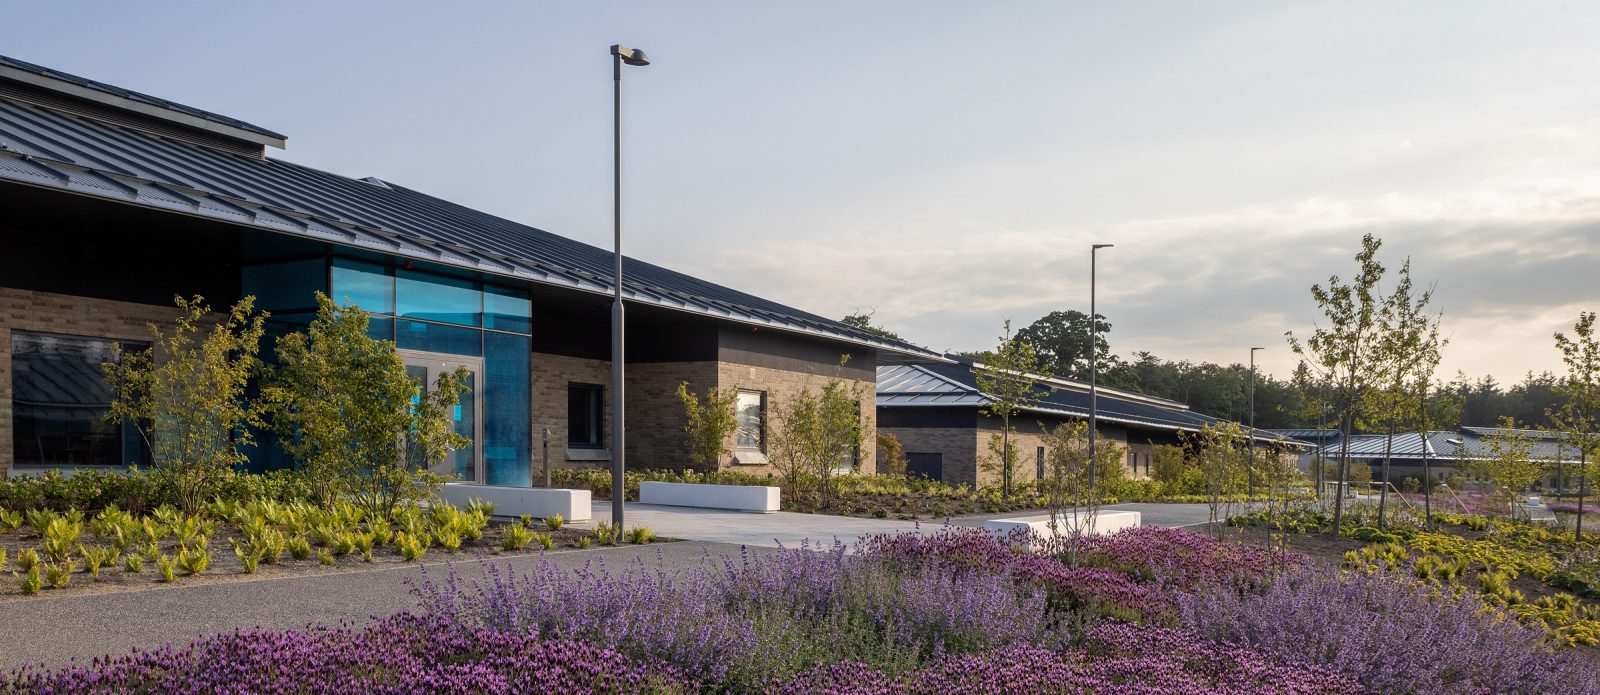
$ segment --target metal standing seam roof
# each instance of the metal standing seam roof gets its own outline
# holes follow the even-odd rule
[[[27,73],[53,81],[65,83],[108,96],[150,106],[159,109],[181,113],[199,119],[264,136],[279,141],[288,139],[285,135],[238,119],[181,104],[164,99],[5,56],[0,55],[0,67]]]
[[[0,180],[181,213],[361,249],[592,293],[611,293],[612,252],[374,179],[358,180],[275,159],[262,159],[230,153],[27,103],[0,99]],[[917,360],[945,360],[941,355],[902,341],[894,341],[818,316],[625,256],[624,298],[632,301],[727,320],[864,345]]]
[[[878,367],[876,401],[878,407],[981,407],[993,401],[977,388],[976,376],[969,361],[954,364],[895,365]],[[1224,420],[1191,411],[1181,404],[1165,406],[1123,398],[1102,392],[1097,399],[1097,418],[1109,422],[1143,427],[1193,432]],[[1069,389],[1041,387],[1041,401],[1025,410],[1029,412],[1087,418],[1089,409],[1089,396],[1086,392]],[[1257,430],[1258,437],[1303,446],[1308,444]]]
[[[1489,438],[1505,431],[1497,428],[1464,427],[1459,431],[1432,431],[1428,432],[1426,452],[1427,457],[1446,465],[1453,460],[1484,460],[1493,456]],[[1531,456],[1534,460],[1554,461],[1559,460],[1574,461],[1575,448],[1564,446],[1557,432],[1522,430],[1532,439]],[[1387,434],[1358,434],[1350,436],[1349,455],[1354,458],[1371,459],[1383,459],[1389,446]],[[1395,434],[1392,451],[1387,454],[1391,459],[1410,460],[1421,460],[1425,450],[1418,432],[1403,432]],[[1342,450],[1342,442],[1335,437],[1319,449],[1324,456],[1338,456]]]

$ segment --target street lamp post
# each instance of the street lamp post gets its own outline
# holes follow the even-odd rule
[[[1256,460],[1254,452],[1256,435],[1255,428],[1255,397],[1256,381],[1255,352],[1266,349],[1263,347],[1250,347],[1249,422],[1250,431],[1248,442],[1249,464],[1247,468],[1248,480],[1248,494],[1253,496],[1255,491],[1255,470]]]
[[[621,109],[620,105],[622,65],[645,66],[651,62],[643,51],[613,44],[610,49],[614,65],[614,257],[615,265],[614,303],[612,309],[612,372],[613,378],[612,403],[612,522],[619,534],[624,524],[625,469],[624,388],[624,326],[621,203]]]
[[[1090,490],[1094,490],[1096,469],[1097,419],[1097,325],[1096,302],[1096,273],[1097,253],[1099,249],[1112,247],[1112,244],[1092,244],[1091,249],[1091,302],[1089,316],[1090,385],[1089,433],[1088,446],[1088,469],[1087,482]]]

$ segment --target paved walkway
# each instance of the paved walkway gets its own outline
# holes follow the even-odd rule
[[[296,628],[315,622],[336,625],[342,618],[359,621],[416,607],[405,582],[421,576],[418,564],[406,564],[366,571],[197,585],[183,585],[113,593],[55,596],[0,603],[0,671],[8,671],[26,662],[55,665],[174,642],[183,644],[197,637],[249,627]],[[681,542],[612,548],[460,561],[452,564],[463,576],[476,577],[484,563],[493,562],[527,570],[546,558],[559,566],[576,568],[599,558],[614,566],[641,558],[653,564],[658,554],[668,568],[700,565],[708,553],[713,557],[740,552],[737,546],[695,542]],[[442,579],[449,563],[427,563],[431,576]]]
[[[647,525],[659,536],[688,540],[766,547],[798,547],[803,541],[830,546],[835,539],[846,545],[852,544],[859,538],[873,534],[937,530],[943,522],[922,523],[883,519],[847,517],[789,512],[757,513],[629,503],[625,508],[625,526]],[[611,506],[609,501],[593,503],[592,523],[611,520]]]
[[[359,572],[166,587],[115,593],[40,598],[0,603],[0,671],[26,663],[58,664],[174,642],[183,643],[198,637],[244,627],[297,628],[313,622],[336,623],[342,619],[361,620],[415,607],[405,582],[420,575],[419,565],[409,564]],[[814,544],[853,543],[862,536],[885,532],[938,530],[942,522],[924,523],[792,513],[759,514],[632,504],[627,507],[627,526],[648,525],[660,536],[684,539],[675,543],[554,553],[548,556],[489,557],[454,562],[457,571],[474,577],[484,563],[493,562],[527,569],[546,559],[560,566],[577,567],[599,558],[613,564],[660,557],[668,568],[698,566],[708,556],[737,555],[741,545],[760,547],[797,547],[807,539]],[[1142,511],[1145,525],[1179,526],[1205,522],[1206,505],[1117,504],[1105,508]],[[596,503],[592,523],[610,519],[610,503]],[[426,563],[435,577],[444,575],[446,562]],[[968,517],[955,523],[978,524],[984,517]]]

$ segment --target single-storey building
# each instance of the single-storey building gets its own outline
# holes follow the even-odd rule
[[[390,181],[337,175],[266,155],[286,145],[286,136],[241,120],[0,56],[0,475],[63,467],[125,467],[149,460],[132,428],[103,420],[111,397],[98,375],[115,342],[135,347],[150,339],[145,325],[173,320],[175,295],[200,295],[218,311],[249,295],[272,314],[269,338],[308,325],[317,291],[370,312],[372,336],[393,341],[412,374],[427,384],[436,371],[464,365],[471,373],[471,390],[457,414],[457,430],[472,441],[440,470],[482,484],[527,486],[546,437],[555,466],[604,465],[610,458],[610,328],[613,252],[439,199]],[[687,464],[676,386],[737,388],[742,434],[730,438],[729,465],[764,466],[766,404],[822,379],[840,377],[863,385],[862,418],[875,413],[872,387],[879,366],[944,359],[921,348],[629,257],[625,261],[629,466],[675,467]],[[252,452],[256,469],[288,466],[280,450],[268,443]]]
[[[1388,434],[1354,434],[1349,437],[1348,452],[1351,461],[1369,466],[1375,483],[1383,483],[1383,462],[1389,459],[1389,477],[1398,488],[1406,478],[1415,478],[1419,483],[1425,478],[1423,458],[1427,458],[1427,471],[1436,485],[1454,476],[1472,477],[1468,468],[1472,462],[1493,458],[1492,438],[1516,433],[1530,440],[1530,459],[1551,464],[1552,470],[1543,483],[1547,486],[1571,487],[1576,481],[1557,481],[1554,463],[1576,464],[1579,459],[1577,449],[1564,441],[1562,433],[1545,430],[1508,430],[1500,428],[1464,426],[1454,430],[1428,431],[1425,437],[1418,431],[1396,433],[1391,443]],[[1321,444],[1308,458],[1320,457],[1331,465],[1338,462],[1345,445],[1336,431],[1322,430],[1333,434],[1322,439]]]
[[[1002,419],[982,411],[993,399],[978,388],[977,374],[982,365],[965,356],[947,355],[951,362],[878,366],[877,382],[878,432],[892,434],[900,441],[906,457],[908,473],[950,483],[983,486],[998,484],[999,474],[980,465],[989,454],[991,437],[1003,431]],[[1226,421],[1189,410],[1186,404],[1116,389],[1097,387],[1097,419],[1100,441],[1119,448],[1130,477],[1149,478],[1155,445],[1180,444],[1183,436]],[[1027,482],[1044,477],[1046,452],[1042,437],[1045,430],[1071,420],[1088,419],[1091,392],[1087,383],[1053,378],[1036,381],[1037,401],[1011,418],[1015,444],[1024,463],[1015,480]],[[1280,438],[1261,432],[1260,446],[1281,446]]]

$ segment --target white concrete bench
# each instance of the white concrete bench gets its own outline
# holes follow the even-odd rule
[[[557,489],[494,486],[465,483],[448,483],[440,490],[441,499],[463,508],[471,499],[479,499],[496,505],[495,515],[516,517],[525,514],[541,519],[559,514],[568,522],[589,521],[592,515],[591,492],[587,490]]]
[[[1086,513],[1075,514],[1068,512],[1057,519],[1057,537],[1068,536],[1076,529],[1086,526],[1089,535],[1114,533],[1125,529],[1140,527],[1142,519],[1140,511],[1102,510],[1091,520]],[[1042,538],[1049,538],[1051,533],[1049,516],[988,520],[982,523],[985,529],[1000,536],[1005,536],[1020,529],[1028,529]]]
[[[649,504],[771,513],[780,510],[780,488],[768,486],[745,486],[645,481],[640,483],[640,503]]]

